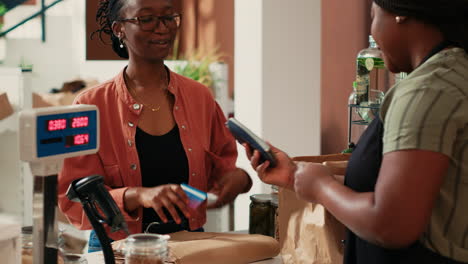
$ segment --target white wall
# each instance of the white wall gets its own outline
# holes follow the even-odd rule
[[[235,0],[235,117],[259,135],[285,151],[291,156],[308,155],[318,155],[320,150],[320,84],[321,0],[260,0],[256,1],[246,0]],[[249,195],[256,193],[270,193],[270,187],[261,183],[246,158],[241,146],[238,167],[246,168],[253,177],[254,185],[252,191],[236,200],[236,215],[235,222],[237,230],[248,228],[249,211],[248,213]]]
[[[33,20],[7,35],[7,55],[4,62],[4,66],[17,66],[23,58],[27,64],[33,64],[33,90],[39,92],[47,92],[52,88],[60,88],[63,83],[78,78],[94,78],[101,82],[113,77],[126,65],[126,61],[86,61],[86,45],[85,12],[85,0],[68,0],[58,4],[47,11],[46,22],[46,43],[41,42],[40,19]],[[29,15],[40,9],[39,4],[35,7],[27,6],[21,6],[7,13],[5,20],[5,29]]]
[[[279,147],[287,151],[291,156],[306,155],[318,155],[320,150],[320,99],[321,29],[321,0],[264,0],[263,24],[265,25],[263,32],[263,119],[263,136]]]
[[[71,50],[74,50],[70,31],[72,25],[72,21],[71,17],[59,16],[51,16],[47,18],[47,29],[49,33],[47,35],[47,42],[43,43],[40,39],[21,39],[9,38],[7,41],[7,55],[4,64],[8,66],[18,66],[22,59],[29,64],[33,64],[33,87],[35,91],[47,92],[52,88],[61,88],[63,82],[77,77],[77,66],[74,62]]]

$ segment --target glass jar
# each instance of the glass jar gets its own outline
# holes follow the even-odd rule
[[[272,237],[279,241],[279,226],[278,219],[279,221],[278,215],[279,211],[278,208],[279,202],[278,195],[274,195],[272,198],[271,203],[271,221],[270,219],[271,227],[271,231],[270,229],[271,235]]]
[[[249,234],[260,234],[264,235],[271,236],[271,206],[272,194],[255,194],[250,196],[251,201],[250,205]]]
[[[22,255],[32,256],[33,252],[33,230],[32,226],[25,226],[23,227],[22,228],[21,234],[22,244]]]
[[[85,257],[81,255],[75,254],[65,254],[63,257],[63,263],[66,264],[86,264],[88,263]]]
[[[149,234],[135,234],[131,235],[125,240],[124,245],[122,250],[125,256],[125,264],[163,264],[167,257],[168,249],[168,244],[169,236],[165,235]]]

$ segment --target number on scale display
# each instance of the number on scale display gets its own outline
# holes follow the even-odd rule
[[[51,132],[54,131],[63,130],[67,129],[67,119],[56,119],[52,120],[47,120],[47,131]],[[79,117],[74,117],[70,119],[69,120],[70,124],[70,128],[81,128],[88,127],[89,123],[89,117],[87,116],[81,116]]]
[[[66,129],[67,125],[67,120],[65,119],[56,119],[54,120],[48,120],[47,123],[47,130],[49,131],[53,131],[62,130]]]
[[[66,139],[66,146],[69,147],[75,146],[86,145],[89,143],[89,134],[79,134],[77,135],[67,136]]]
[[[76,128],[87,127],[89,123],[89,119],[88,116],[83,116],[79,117],[75,117],[71,119],[71,126],[72,128]]]

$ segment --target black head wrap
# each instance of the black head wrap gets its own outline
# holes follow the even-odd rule
[[[429,24],[436,26],[444,35],[445,39],[454,45],[461,47],[468,51],[468,0],[374,0],[375,3],[384,9],[392,13],[403,16],[413,17]]]

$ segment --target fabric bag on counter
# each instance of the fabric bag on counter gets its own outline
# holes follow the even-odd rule
[[[282,188],[279,189],[279,213],[278,217],[279,231],[279,239],[281,250],[281,254],[284,264],[337,264],[342,263],[344,249],[342,241],[345,237],[345,227],[328,212],[322,205],[306,202],[298,199],[293,191]],[[297,157],[293,159],[296,161],[303,161],[321,163],[327,164],[336,161],[348,161],[350,154],[332,154],[334,155],[311,156]],[[344,175],[344,168],[342,171]]]
[[[176,264],[244,264],[275,257],[279,254],[279,243],[273,238],[268,236],[230,233],[200,232],[192,232],[183,231],[175,233],[169,234],[170,238],[169,243],[169,255],[165,263]],[[113,242],[113,247],[116,252],[116,260],[123,260],[123,256],[119,249],[122,247],[123,240]]]

